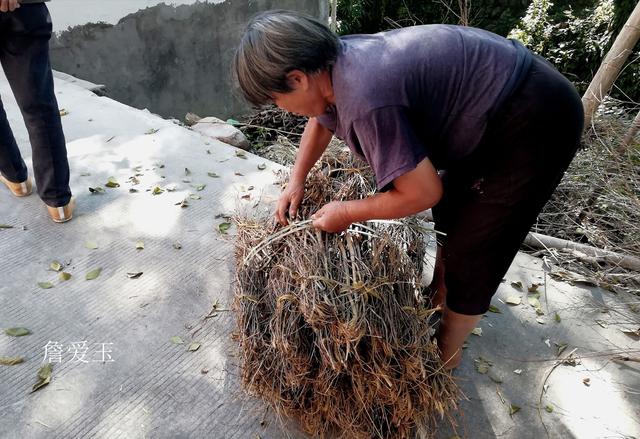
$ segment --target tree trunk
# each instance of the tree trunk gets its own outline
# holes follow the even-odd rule
[[[593,116],[604,98],[610,91],[625,62],[632,51],[635,45],[640,38],[640,1],[635,7],[625,25],[622,29],[597,72],[585,94],[582,99],[585,111],[585,127],[588,128],[591,124]]]
[[[333,32],[337,32],[337,14],[338,0],[331,0],[331,29]]]
[[[629,145],[633,142],[634,138],[638,133],[640,130],[640,111],[632,123],[624,139],[623,143],[624,147]]]

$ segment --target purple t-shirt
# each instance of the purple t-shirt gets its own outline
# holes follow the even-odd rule
[[[354,35],[341,37],[341,48],[331,74],[336,103],[317,119],[339,138],[344,140],[355,154],[364,158],[373,168],[379,189],[383,189],[396,178],[413,169],[427,156],[437,169],[446,169],[473,151],[484,133],[488,118],[521,82],[531,62],[531,53],[519,43],[480,29],[447,25],[426,25],[406,28],[370,35]]]

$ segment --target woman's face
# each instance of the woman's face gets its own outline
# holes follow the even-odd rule
[[[285,111],[308,117],[315,117],[324,113],[329,104],[323,94],[319,79],[319,75],[309,75],[297,70],[295,70],[287,74],[292,91],[285,93],[280,93],[274,92],[272,95],[273,101],[277,106]]]

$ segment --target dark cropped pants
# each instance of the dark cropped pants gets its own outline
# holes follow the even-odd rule
[[[584,121],[583,109],[580,97],[572,84],[541,57],[536,56],[526,77],[520,86],[492,117],[479,145],[466,159],[446,170],[443,176],[443,198],[433,210],[436,229],[447,233],[441,242],[448,307],[455,312],[468,315],[484,314],[488,309],[490,302],[526,235],[563,176],[579,146]]]
[[[34,173],[39,195],[45,203],[53,207],[65,206],[70,200],[71,194],[69,186],[69,168],[66,148],[57,101],[55,96],[52,72],[49,57],[49,41],[52,31],[51,19],[48,10],[44,4],[24,4],[13,12],[0,13],[0,62],[22,113],[30,137]],[[0,102],[0,172],[10,181],[21,182],[27,179],[27,168],[10,127],[1,100]]]

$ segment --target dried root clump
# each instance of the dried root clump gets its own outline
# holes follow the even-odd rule
[[[264,399],[279,415],[295,418],[309,434],[320,437],[333,436],[348,438],[402,438],[416,435],[431,436],[437,423],[456,408],[458,393],[450,374],[443,370],[428,319],[434,311],[426,308],[419,291],[425,252],[424,229],[414,220],[355,224],[344,234],[327,234],[316,231],[306,218],[328,201],[366,197],[374,190],[370,170],[351,160],[345,152],[337,150],[309,175],[301,213],[303,220],[284,227],[277,226],[271,219],[237,218],[238,236],[236,247],[237,278],[234,310],[237,322],[237,334],[242,360],[242,381],[247,391]]]

